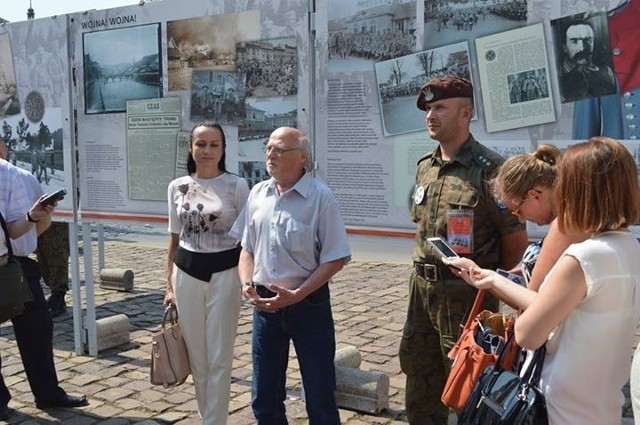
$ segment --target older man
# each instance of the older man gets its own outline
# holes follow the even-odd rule
[[[250,194],[243,214],[239,217],[230,233],[241,240],[242,250],[240,255],[239,270],[244,296],[254,305],[252,358],[253,362],[252,407],[258,424],[271,425],[287,424],[284,402],[286,395],[286,374],[290,340],[294,343],[306,396],[306,407],[310,423],[316,425],[338,425],[340,421],[334,395],[336,387],[334,363],[335,337],[330,301],[329,281],[351,258],[344,225],[334,196],[326,186],[311,176],[312,163],[310,141],[296,128],[282,127],[272,133],[266,146],[266,164],[270,179],[254,186]]]

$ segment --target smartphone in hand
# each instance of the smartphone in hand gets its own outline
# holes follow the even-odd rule
[[[439,237],[430,237],[432,238],[427,238],[427,242],[431,245],[433,249],[443,257],[460,257],[448,244],[443,238]],[[467,270],[452,264],[444,264],[448,267],[456,270],[463,271]]]
[[[48,195],[40,201],[40,205],[44,207],[51,205],[63,199],[67,193],[66,189],[61,189],[57,191]]]
[[[443,238],[439,237],[431,237],[427,238],[427,242],[431,245],[434,250],[444,257],[457,257],[459,256],[448,244]]]
[[[509,271],[499,268],[497,268],[496,271],[498,274],[522,286],[525,286],[525,282],[523,276],[509,272]]]

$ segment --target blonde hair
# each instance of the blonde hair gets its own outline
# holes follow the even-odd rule
[[[499,200],[510,200],[519,201],[525,198],[529,190],[536,186],[540,186],[544,188],[553,188],[556,181],[557,172],[556,167],[562,152],[556,146],[549,144],[542,144],[537,147],[534,152],[515,155],[509,158],[501,165],[496,176],[493,181],[493,190],[495,198]]]
[[[599,233],[605,231],[623,229],[640,221],[640,189],[638,183],[637,165],[632,155],[624,145],[608,137],[593,137],[586,142],[576,144],[568,148],[563,154],[559,164],[559,172],[556,196],[558,207],[558,224],[560,232],[571,233]]]

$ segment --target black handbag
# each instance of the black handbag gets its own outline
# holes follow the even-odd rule
[[[0,223],[4,232],[8,251],[6,264],[0,267],[0,324],[23,313],[25,302],[33,301],[34,298],[24,274],[21,263],[14,257],[10,239],[9,240],[8,231],[4,217],[0,213]]]
[[[474,388],[458,419],[457,425],[548,425],[548,419],[545,398],[538,386],[546,352],[545,346],[534,351],[530,362],[525,362],[520,373],[505,369],[503,365],[503,354],[508,350],[504,348],[496,364],[486,368]],[[512,335],[505,347],[514,342]]]

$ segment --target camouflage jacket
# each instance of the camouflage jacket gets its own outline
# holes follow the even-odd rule
[[[499,206],[493,196],[489,182],[495,175],[499,167],[504,161],[503,157],[479,143],[471,135],[450,162],[442,162],[439,146],[418,161],[416,173],[416,184],[410,210],[411,219],[417,224],[413,261],[441,264],[439,257],[426,242],[427,237],[440,236],[447,240],[447,210],[473,210],[473,253],[467,256],[483,267],[496,269],[499,259],[502,235],[513,233],[524,229],[524,225],[507,209]],[[424,191],[424,196],[415,196],[417,190]]]

